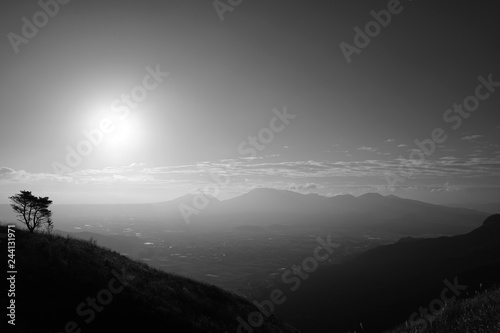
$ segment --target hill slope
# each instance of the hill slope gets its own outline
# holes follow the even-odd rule
[[[343,264],[320,268],[309,276],[305,281],[276,312],[304,332],[319,332],[328,330],[343,332],[352,331],[359,327],[359,323],[363,323],[364,332],[380,332],[408,319],[410,315],[440,295],[449,284],[467,286],[466,292],[458,293],[464,298],[482,284],[485,288],[500,282],[500,215],[496,214],[486,219],[481,227],[467,234],[451,237],[405,241],[367,251],[356,258]],[[288,279],[288,286],[282,286],[288,290],[291,286]]]
[[[109,332],[154,332],[158,331],[173,332],[237,332],[239,323],[237,317],[248,318],[248,314],[258,309],[243,298],[213,286],[157,270],[100,247],[91,242],[53,235],[31,234],[17,228],[16,233],[16,266],[18,272],[16,283],[16,324],[14,332]],[[253,332],[299,332],[272,315]],[[5,233],[6,228],[2,226],[0,232]],[[0,244],[4,253],[5,242]],[[9,326],[10,332],[15,327]]]
[[[436,316],[425,317],[426,321],[424,325],[423,321],[417,325],[402,325],[385,333],[421,332],[422,333],[439,333],[443,332],[450,333],[461,333],[466,332],[485,333],[500,332],[500,288],[489,290],[470,298],[465,299],[446,308]]]

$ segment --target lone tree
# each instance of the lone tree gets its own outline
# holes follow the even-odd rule
[[[18,220],[26,225],[28,229],[31,233],[45,225],[46,230],[50,233],[53,227],[53,223],[51,219],[52,213],[48,208],[53,202],[47,197],[37,197],[32,195],[31,191],[21,191],[20,193],[8,198],[12,201],[11,206],[18,215]]]

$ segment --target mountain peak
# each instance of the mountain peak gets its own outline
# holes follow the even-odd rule
[[[379,193],[373,192],[375,193],[366,193],[362,195],[361,195],[357,198],[384,198],[384,196]]]
[[[301,197],[306,195],[300,193],[288,190],[283,189],[267,188],[255,188],[243,195],[257,196],[261,197],[264,196],[281,197],[285,196],[290,197],[290,196]]]
[[[250,190],[247,194],[254,193],[260,194],[265,193],[282,193],[287,192],[289,191],[275,189],[273,188],[269,188],[257,187],[259,188],[254,188]]]

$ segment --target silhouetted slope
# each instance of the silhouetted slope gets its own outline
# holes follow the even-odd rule
[[[144,241],[136,236],[114,235],[108,236],[96,233],[90,232],[71,232],[71,233],[55,230],[51,234],[58,235],[65,237],[68,236],[76,239],[85,240],[94,240],[98,244],[103,247],[116,251],[120,253],[132,253],[144,246]]]
[[[388,333],[418,332],[423,333],[439,333],[443,332],[450,333],[461,333],[465,332],[484,333],[495,333],[500,332],[500,289],[494,288],[446,307],[444,310],[435,316],[426,317],[429,324],[425,328],[421,326],[417,325],[404,324],[392,330],[385,332]]]
[[[344,264],[321,268],[303,281],[299,289],[289,295],[287,302],[280,306],[277,313],[304,332],[345,331],[360,329],[359,323],[363,323],[364,332],[379,332],[406,320],[422,306],[428,306],[429,302],[440,297],[442,291],[446,286],[443,280],[448,279],[452,284],[457,277],[458,284],[469,286],[462,296],[472,291],[481,283],[486,287],[500,281],[500,214],[488,217],[481,227],[465,235],[399,242],[371,250]],[[290,285],[282,288],[288,289]]]
[[[213,286],[157,270],[100,247],[91,242],[44,234],[31,234],[18,229],[16,233],[16,256],[17,270],[16,293],[17,315],[15,328],[17,332],[64,332],[68,322],[74,321],[83,332],[236,332],[238,324],[237,317],[247,318],[249,313],[258,310],[253,305],[241,297]],[[256,332],[298,332],[271,315]],[[97,299],[97,308],[89,302],[92,298]]]

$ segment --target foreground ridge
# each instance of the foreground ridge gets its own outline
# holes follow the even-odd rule
[[[37,233],[32,234],[17,228],[16,233],[17,278],[16,285],[16,325],[9,327],[10,331],[35,333],[40,332],[140,332],[164,330],[170,332],[237,332],[238,328],[237,316],[248,317],[250,312],[258,311],[254,305],[242,297],[214,286],[187,278],[163,272],[96,245],[95,241],[84,241],[60,236]],[[253,332],[299,332],[276,317],[272,314]],[[6,227],[0,226],[0,232],[6,232]]]
[[[448,306],[435,316],[425,317],[426,323],[402,325],[385,333],[419,332],[420,333],[458,333],[468,332],[483,333],[493,333],[500,332],[500,286],[483,292],[469,298],[464,299]]]

